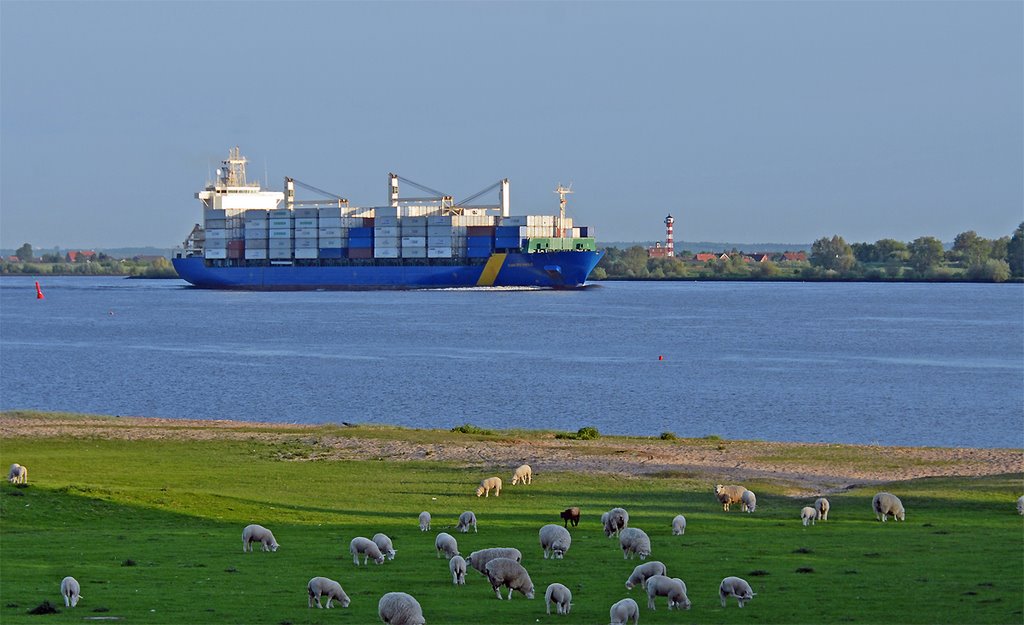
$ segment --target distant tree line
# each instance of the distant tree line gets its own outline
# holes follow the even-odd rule
[[[0,259],[0,275],[72,275],[117,276],[148,278],[176,278],[177,274],[169,260],[163,257],[152,257],[128,259],[114,258],[102,252],[73,252],[64,254],[50,253],[35,258],[31,244],[25,243],[15,251],[14,257]]]

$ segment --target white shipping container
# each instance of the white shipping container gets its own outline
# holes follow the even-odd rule
[[[347,238],[328,238],[320,237],[318,246],[321,248],[342,248],[347,247]]]
[[[298,208],[294,209],[295,218],[317,218],[319,212],[317,208],[310,208]]]
[[[453,227],[450,225],[427,225],[426,234],[428,237],[439,236],[452,236],[453,232]]]
[[[340,227],[334,228],[329,228],[320,226],[317,236],[320,238],[337,238],[342,236],[342,230]]]
[[[256,239],[248,240],[248,238],[245,242],[245,249],[268,249],[268,239]]]
[[[317,218],[300,218],[296,217],[294,224],[296,228],[318,228],[318,222]]]
[[[268,230],[264,229],[254,229],[247,228],[244,233],[244,237],[246,240],[255,239],[268,239]]]
[[[337,206],[332,206],[328,207],[321,207],[318,212],[321,223],[325,218],[330,219],[338,219],[344,217],[345,208]]]
[[[243,212],[244,219],[262,219],[264,220],[268,219],[269,211],[265,209],[248,209]]]
[[[401,252],[401,256],[404,258],[426,258],[427,251],[425,247],[414,247],[410,248],[402,247]]]
[[[269,228],[292,228],[294,224],[293,220],[289,219],[279,218],[269,218]]]
[[[401,236],[414,236],[421,237],[427,235],[427,226],[407,226],[403,223],[401,229]]]
[[[426,237],[420,236],[412,236],[408,237],[404,236],[401,239],[401,246],[403,247],[407,246],[414,247],[426,247]]]
[[[228,235],[227,230],[222,228],[218,228],[210,229],[209,228],[205,230],[205,234],[207,239],[226,239]]]
[[[374,258],[399,258],[399,249],[396,247],[384,247],[380,248],[376,247],[374,249]]]
[[[318,228],[296,228],[294,231],[294,235],[296,239],[303,238],[317,238],[319,230]]]
[[[320,216],[318,224],[318,227],[322,229],[325,228],[338,228],[342,227],[342,218],[338,217],[324,217]]]
[[[289,250],[293,248],[293,243],[291,239],[268,239],[268,248],[271,249],[289,249]]]
[[[450,236],[431,236],[427,238],[427,245],[430,247],[451,247],[453,243],[454,239]]]
[[[244,251],[244,258],[247,260],[264,260],[268,259],[268,249],[252,249],[247,247]]]
[[[400,223],[399,219],[397,217],[379,216],[374,219],[374,226],[394,227],[398,227]]]
[[[289,229],[271,229],[269,232],[269,239],[281,239],[290,240],[293,235],[293,231]]]
[[[427,258],[453,258],[453,249],[449,247],[429,247],[427,250]]]
[[[292,259],[292,251],[289,247],[289,249],[270,249],[268,252],[268,258],[272,260],[279,259]]]
[[[452,215],[432,215],[427,217],[427,223],[428,227],[433,226],[452,226]]]
[[[294,249],[301,249],[318,248],[318,238],[296,238],[294,241]]]
[[[386,207],[374,207],[374,217],[377,218],[386,217],[397,218],[399,215],[399,211],[398,207],[388,206]]]
[[[204,229],[222,229],[227,227],[227,220],[221,219],[210,219],[204,221]]]
[[[364,222],[362,217],[345,217],[341,219],[341,227],[349,228],[358,227],[363,227]]]
[[[218,247],[216,248],[210,248],[208,247],[204,249],[204,257],[208,259],[227,259],[227,249]]]
[[[269,218],[286,218],[290,219],[293,218],[293,211],[285,208],[286,209],[273,209],[269,211]]]
[[[523,226],[527,225],[527,220],[526,216],[510,216],[506,217],[502,217],[500,224],[502,226]]]
[[[318,258],[318,249],[315,247],[311,248],[296,248],[294,254],[294,258],[299,259],[314,259]]]
[[[407,227],[425,227],[427,224],[427,217],[423,216],[409,216],[401,218],[401,224],[403,228]]]
[[[249,219],[247,218],[244,223],[244,227],[247,229],[251,228],[260,229],[267,229],[269,226],[269,219],[259,219],[253,218]]]
[[[388,248],[392,247],[396,248],[400,246],[400,239],[397,237],[375,237],[374,242],[374,247]]]
[[[386,226],[374,226],[374,237],[396,237],[400,236],[400,230],[398,227]]]

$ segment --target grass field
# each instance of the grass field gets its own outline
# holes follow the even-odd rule
[[[18,461],[31,469],[28,488],[3,483],[0,499],[0,623],[80,622],[83,618],[118,617],[129,623],[375,623],[377,599],[387,591],[406,591],[419,599],[429,624],[607,623],[610,604],[629,595],[641,605],[641,623],[1024,623],[1024,520],[1013,507],[1024,486],[1021,473],[979,478],[932,478],[885,485],[907,506],[907,522],[877,523],[869,507],[877,486],[832,494],[830,521],[804,528],[798,511],[812,500],[786,497],[770,483],[757,483],[758,509],[754,514],[721,511],[706,480],[669,475],[636,477],[568,473],[538,473],[530,486],[510,486],[512,465],[472,469],[439,462],[339,461],[286,461],[301,454],[300,443],[265,442],[256,430],[250,440],[109,440],[93,438],[5,436],[0,451],[2,467]],[[638,587],[627,593],[623,584],[638,561],[624,560],[615,540],[603,537],[599,514],[616,505],[629,509],[630,523],[652,536],[653,556],[686,582],[693,607],[689,612],[668,612],[663,597],[652,613]],[[537,598],[498,602],[485,578],[470,569],[465,587],[452,587],[446,560],[436,558],[432,542],[438,531],[454,533],[463,554],[490,546],[517,546],[535,585]],[[543,560],[536,534],[542,524],[559,522],[558,512],[571,504],[581,506],[584,515],[565,560]],[[347,551],[349,539],[380,532],[390,535],[399,553],[393,562],[356,568]],[[304,584],[319,574],[339,581],[353,601],[348,609],[308,610]],[[746,578],[759,595],[743,609],[720,607],[716,586],[729,574]],[[254,521],[272,529],[282,547],[275,553],[241,553],[241,529]],[[575,598],[570,616],[545,615],[544,588],[556,580],[571,588]],[[58,583],[67,574],[81,581],[83,598],[77,609],[64,609]],[[492,473],[507,481],[501,497],[476,498],[475,483]],[[458,514],[473,509],[480,520],[478,534],[455,534]],[[681,512],[688,520],[685,536],[671,536],[670,519]],[[43,616],[27,614],[46,599],[57,605],[61,613]],[[416,529],[419,511],[431,511],[434,525],[428,534]]]

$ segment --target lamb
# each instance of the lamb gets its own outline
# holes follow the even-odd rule
[[[11,484],[27,484],[28,471],[26,467],[17,463],[13,463],[10,468],[8,479]]]
[[[625,509],[616,507],[606,513],[607,516],[602,516],[602,522],[606,536],[619,535],[620,531],[628,526],[628,521],[629,517],[628,513]]]
[[[742,503],[742,494],[747,490],[744,486],[732,485],[724,486],[719,484],[715,486],[715,494],[723,507],[723,511],[729,511],[729,505],[737,503]]]
[[[485,567],[490,560],[501,557],[515,560],[517,562],[521,562],[522,556],[521,552],[515,548],[489,548],[472,552],[470,553],[469,560],[470,566],[482,574],[486,575]]]
[[[548,560],[549,554],[555,559],[561,559],[571,546],[571,536],[566,528],[558,528],[556,524],[549,524],[543,526],[539,531],[539,541],[544,553],[544,558]]]
[[[461,555],[456,555],[451,558],[449,565],[453,580],[453,585],[465,585],[465,577],[467,570],[467,564],[465,559]]]
[[[754,492],[746,489],[741,496],[742,509],[744,512],[753,513],[756,509],[756,496]]]
[[[901,500],[896,496],[886,492],[879,492],[873,497],[872,508],[879,520],[885,522],[890,514],[896,520],[905,521],[905,511]]]
[[[655,575],[667,576],[667,567],[661,561],[652,561],[636,566],[625,584],[626,589],[629,590],[638,585],[644,587],[646,580]]]
[[[382,553],[386,556],[388,560],[394,560],[397,551],[393,546],[391,539],[386,535],[382,533],[378,533],[373,536],[372,540],[377,546],[381,553]]]
[[[515,469],[512,479],[512,485],[516,485],[517,483],[532,484],[532,469],[528,464],[524,464]]]
[[[750,601],[756,594],[752,590],[748,582],[741,578],[729,576],[723,579],[720,585],[719,592],[722,608],[726,607],[728,597],[732,596],[736,597],[740,608],[743,608],[745,601]]]
[[[350,603],[350,599],[338,582],[325,577],[318,577],[311,578],[307,584],[308,600],[308,607],[312,608],[315,600],[316,607],[322,609],[321,600],[322,595],[327,596],[327,608],[332,609],[332,601],[338,601],[342,608],[347,608]]]
[[[437,551],[437,558],[443,553],[448,560],[459,554],[456,538],[445,532],[440,532],[435,539],[435,548]]]
[[[73,576],[68,576],[62,579],[60,587],[61,593],[66,607],[75,607],[82,597],[80,593],[80,584]]]
[[[818,498],[814,503],[814,507],[817,513],[817,516],[819,520],[827,521],[830,508],[830,502],[825,498]]]
[[[672,523],[672,535],[682,535],[685,533],[686,525],[686,518],[682,515],[678,515],[673,518]]]
[[[419,514],[419,528],[421,532],[425,532],[430,530],[431,517],[430,512],[424,511]]]
[[[425,621],[420,604],[409,594],[402,592],[389,592],[382,596],[378,604],[378,615],[382,622],[388,625],[425,625]]]
[[[651,546],[649,537],[644,531],[637,528],[626,528],[621,531],[620,536],[620,545],[624,554],[624,559],[628,558],[632,559],[633,555],[639,555],[642,561],[651,553]]]
[[[509,588],[508,599],[511,600],[513,590],[518,591],[529,599],[534,599],[534,586],[526,569],[518,561],[508,558],[496,558],[489,561],[485,566],[485,572],[499,600],[502,599],[500,589],[503,585]]]
[[[560,513],[560,518],[562,518],[564,522],[564,527],[567,527],[570,521],[574,527],[578,526],[581,514],[579,507],[570,507]]]
[[[502,487],[502,482],[500,478],[495,476],[482,480],[476,491],[476,496],[483,496],[488,497],[491,490],[495,490],[496,497],[500,496],[500,491]]]
[[[276,552],[279,546],[274,536],[270,530],[258,524],[250,524],[243,529],[243,552],[252,552],[252,542],[260,542],[262,546],[262,550]]]
[[[460,515],[456,529],[463,533],[468,533],[470,525],[473,527],[474,533],[478,533],[477,526],[477,520],[475,514],[471,511],[465,511]]]
[[[685,583],[679,578],[672,578],[662,575],[654,575],[647,579],[645,586],[648,596],[648,608],[655,611],[655,596],[666,596],[668,600],[668,609],[690,609],[691,604],[687,596]]]
[[[558,583],[552,583],[547,587],[545,595],[546,613],[550,616],[550,608],[553,602],[557,609],[557,614],[561,615],[570,613],[572,597],[571,591],[565,585]]]
[[[815,508],[811,507],[802,507],[800,515],[801,519],[804,526],[811,525],[815,524],[815,520],[817,519],[817,512]]]
[[[369,559],[373,559],[375,564],[379,565],[383,563],[385,558],[375,542],[364,537],[355,537],[350,542],[350,552],[353,557],[354,564],[359,567],[359,554],[364,555],[363,565],[368,564]]]
[[[625,598],[612,605],[610,611],[610,621],[611,625],[627,625],[628,621],[632,619],[634,625],[638,625],[639,617],[639,608],[636,602],[630,598]]]
[[[1016,506],[1019,514],[1024,515],[1024,495],[1022,495],[1022,496],[1018,498]]]

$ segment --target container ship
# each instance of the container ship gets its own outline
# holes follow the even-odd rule
[[[562,289],[581,288],[604,253],[596,249],[593,231],[565,216],[566,197],[572,189],[558,185],[559,215],[509,215],[509,182],[507,178],[460,202],[444,194],[391,173],[388,177],[388,205],[362,208],[349,205],[348,199],[286,177],[283,192],[270,190],[246,181],[246,160],[235,147],[217,171],[216,179],[194,195],[203,203],[203,224],[197,223],[172,260],[178,275],[196,287],[216,289],[269,290],[458,288],[463,287],[532,287]],[[495,189],[499,198],[494,205],[470,204]],[[399,190],[407,185],[427,193],[422,197],[402,197]],[[296,187],[317,193],[318,199],[296,199]]]

